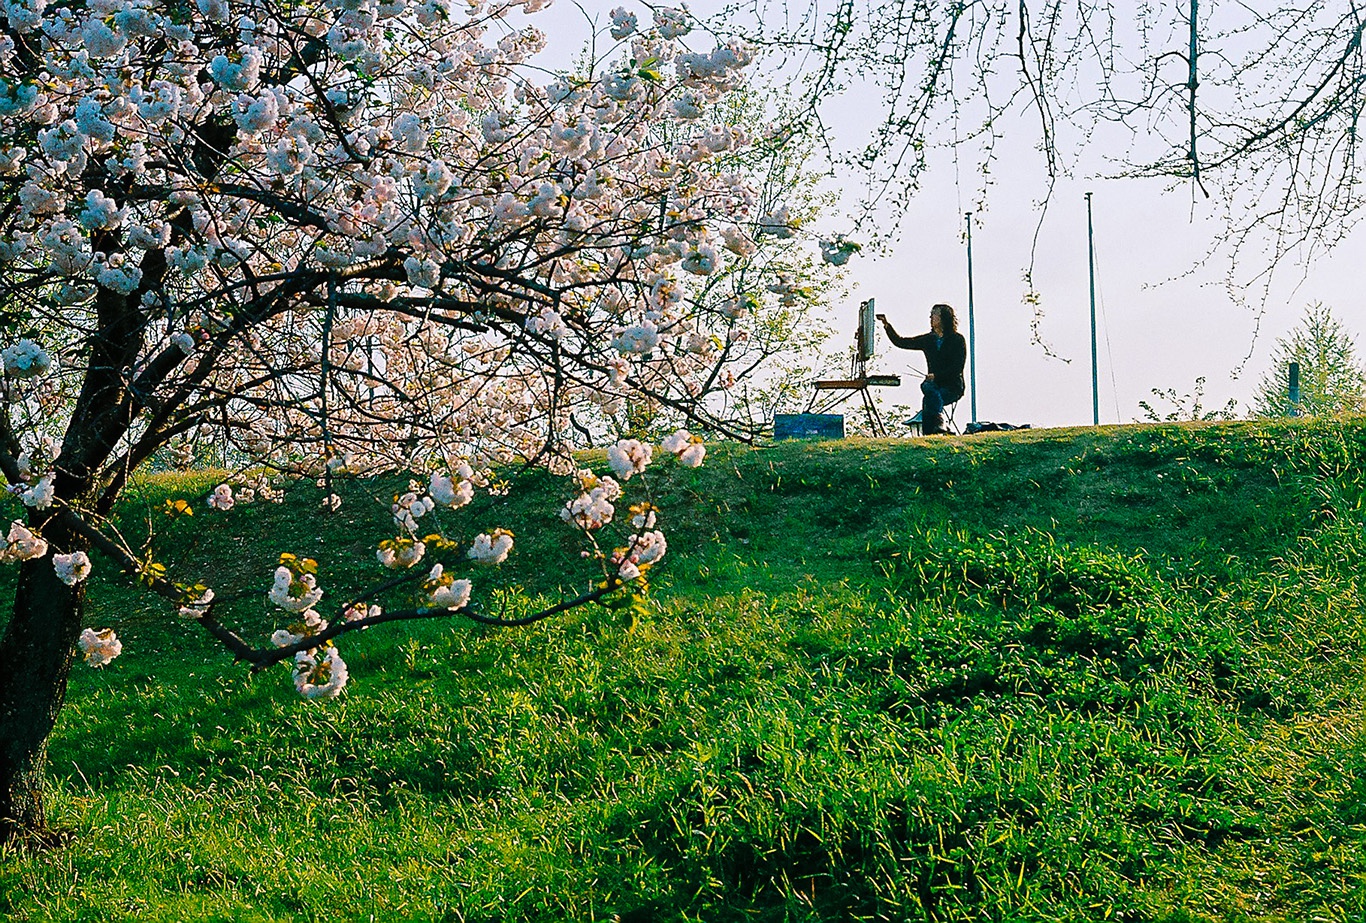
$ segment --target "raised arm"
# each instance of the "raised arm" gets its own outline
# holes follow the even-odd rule
[[[885,314],[877,314],[876,318],[880,321],[889,340],[896,346],[900,348],[923,351],[927,350],[932,344],[934,339],[933,334],[924,334],[912,337],[903,337],[895,331]]]

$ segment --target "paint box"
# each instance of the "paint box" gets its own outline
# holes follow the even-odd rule
[[[835,439],[845,439],[844,415],[840,414],[776,414],[774,421],[774,440],[781,440],[795,438]]]

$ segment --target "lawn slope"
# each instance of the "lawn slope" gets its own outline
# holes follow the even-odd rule
[[[342,641],[352,681],[339,702],[300,702],[283,668],[252,677],[171,612],[113,580],[92,584],[92,621],[117,628],[127,651],[105,671],[78,670],[51,749],[54,821],[71,832],[70,845],[36,856],[0,853],[0,917],[10,920],[708,920],[1348,921],[1366,915],[1366,604],[1363,600],[1366,423],[1336,421],[1055,430],[907,442],[837,442],[713,448],[703,469],[676,471],[660,499],[671,548],[643,619],[595,607],[516,632],[439,622],[376,630]],[[317,554],[332,601],[377,579],[372,546],[388,515],[358,484],[320,538],[311,514],[322,494],[310,484],[293,486],[286,503],[173,522],[152,548],[184,581],[262,587],[280,551]],[[587,576],[551,502],[531,503],[540,474],[469,511],[471,531],[509,524],[519,547],[498,579],[511,611],[584,587]],[[120,514],[130,536],[179,496],[201,505],[209,474],[146,480]],[[262,635],[276,624],[257,596],[228,607],[235,624]]]

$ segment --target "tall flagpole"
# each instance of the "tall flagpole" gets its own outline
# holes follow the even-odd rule
[[[969,359],[971,402],[971,416],[974,423],[978,421],[977,400],[977,391],[975,379],[976,364],[975,359],[975,328],[971,224],[972,212],[966,212],[967,228],[967,259],[968,281],[968,299]]]
[[[1093,404],[1093,425],[1099,425],[1098,376],[1096,310],[1094,248],[1092,217],[1092,193],[1088,191],[1085,195],[1087,206],[1088,230],[1088,259],[1090,279],[1090,312]]]

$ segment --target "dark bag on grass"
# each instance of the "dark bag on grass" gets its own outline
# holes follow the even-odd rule
[[[985,421],[968,423],[965,429],[965,434],[969,435],[978,433],[1022,430],[1031,428],[1030,424],[1022,424],[1018,425]]]

